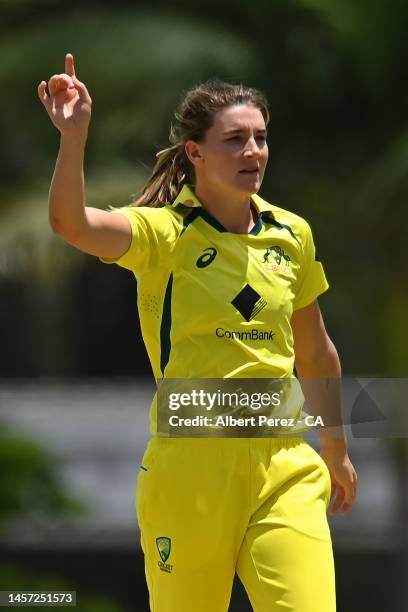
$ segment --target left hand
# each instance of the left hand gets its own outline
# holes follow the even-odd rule
[[[342,453],[338,453],[332,450],[322,449],[320,453],[328,468],[330,473],[332,484],[332,490],[331,501],[334,501],[329,512],[334,515],[341,508],[340,515],[345,516],[349,511],[357,496],[357,475],[348,455],[347,452]]]

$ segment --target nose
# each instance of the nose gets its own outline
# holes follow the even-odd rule
[[[250,158],[259,156],[260,152],[260,149],[258,145],[254,136],[251,136],[246,145],[244,152],[244,157],[246,158]]]

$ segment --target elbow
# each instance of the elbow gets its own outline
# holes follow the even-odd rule
[[[50,211],[49,214],[49,225],[50,225],[53,232],[54,233],[58,235],[63,237],[66,232],[66,228],[62,222],[60,216]]]
[[[60,235],[62,230],[61,226],[57,217],[50,215],[49,219],[49,223],[54,234]]]
[[[325,349],[324,354],[326,360],[334,364],[338,364],[340,368],[340,361],[338,353],[336,347],[328,335]]]
[[[340,373],[341,371],[340,359],[336,348],[329,336],[327,336],[321,343],[307,347],[303,347],[301,351],[295,351],[295,365],[298,372],[307,372],[311,371],[332,372]]]
[[[56,217],[51,214],[49,218],[49,223],[54,234],[55,234],[61,238],[65,241],[72,244],[78,237],[81,231],[69,228]]]
[[[76,242],[77,234],[74,235],[72,231],[68,231],[68,229],[62,225],[58,220],[54,218],[50,218],[49,221],[52,230],[55,235],[69,245],[76,246]]]

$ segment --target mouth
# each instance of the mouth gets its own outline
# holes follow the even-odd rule
[[[240,170],[239,173],[248,175],[252,175],[254,176],[257,174],[259,174],[259,168],[256,168],[252,169],[248,169]]]

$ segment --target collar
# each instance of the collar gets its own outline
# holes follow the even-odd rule
[[[193,208],[196,207],[202,207],[202,204],[195,194],[193,188],[193,186],[189,184],[185,184],[182,188],[180,192],[175,200],[170,206],[175,207],[179,204]],[[251,194],[251,201],[257,210],[258,214],[261,215],[264,213],[270,213],[273,217],[273,211],[272,206],[256,194]]]

